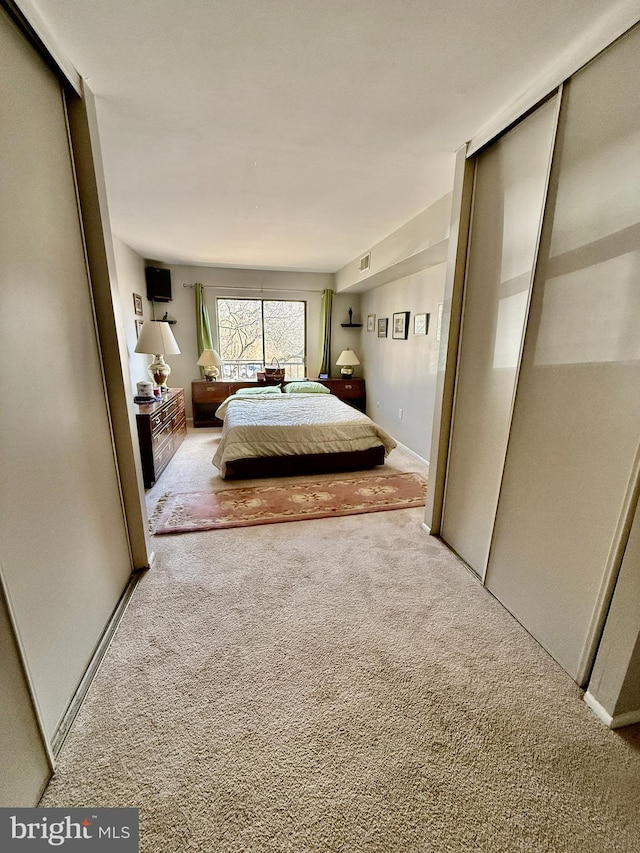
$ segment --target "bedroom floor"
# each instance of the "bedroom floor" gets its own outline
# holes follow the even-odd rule
[[[124,806],[140,808],[141,853],[427,853],[522,853],[576,853],[637,853],[640,843],[640,744],[626,733],[609,731],[588,709],[574,683],[440,541],[423,531],[421,507],[345,517],[153,537],[157,561],[141,580],[60,755],[57,772],[41,803],[43,807]],[[219,431],[197,430],[189,436],[147,499],[151,508],[166,491],[228,487],[217,479],[210,462]],[[395,451],[388,464],[416,468],[410,455]]]

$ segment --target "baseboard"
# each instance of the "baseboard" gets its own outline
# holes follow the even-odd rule
[[[421,526],[423,530],[425,530],[427,534],[431,535],[431,530],[430,528],[426,523],[422,522]]]
[[[605,725],[612,729],[620,728],[640,722],[640,709],[613,716],[587,691],[583,698],[585,702],[588,706]]]
[[[134,591],[143,573],[141,570],[133,573],[114,610],[110,619],[103,632],[83,677],[51,741],[51,748],[54,756],[57,756],[70,730],[74,720],[87,694],[93,680],[108,649],[129,604]]]
[[[414,451],[410,448],[395,439],[397,446],[410,455],[427,468],[427,474],[429,470],[429,462]]]

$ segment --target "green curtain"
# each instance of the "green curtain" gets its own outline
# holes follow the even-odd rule
[[[326,289],[322,291],[321,304],[321,311],[320,315],[321,319],[320,338],[321,342],[320,359],[320,373],[331,374],[331,324],[333,289]]]
[[[214,349],[209,316],[204,293],[204,286],[200,283],[195,283],[196,332],[197,336],[198,358],[205,349]],[[204,368],[200,368],[201,377],[204,378]]]

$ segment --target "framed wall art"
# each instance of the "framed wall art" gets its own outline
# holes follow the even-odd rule
[[[142,298],[139,294],[133,293],[134,310],[136,315],[139,316],[143,316],[143,305]]]
[[[367,318],[367,332],[371,332],[375,331],[376,323],[376,314],[369,314]]]
[[[414,314],[414,324],[413,335],[428,335],[429,323],[430,315],[426,313],[422,313],[420,314]]]
[[[397,312],[393,314],[393,324],[392,337],[395,339],[405,340],[408,336],[408,328],[410,312]]]
[[[388,318],[382,318],[377,320],[377,333],[379,338],[386,338],[388,331]]]

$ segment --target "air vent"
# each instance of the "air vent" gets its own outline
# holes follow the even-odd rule
[[[360,258],[359,269],[360,273],[362,273],[369,270],[370,268],[371,253],[369,252],[364,256]]]

